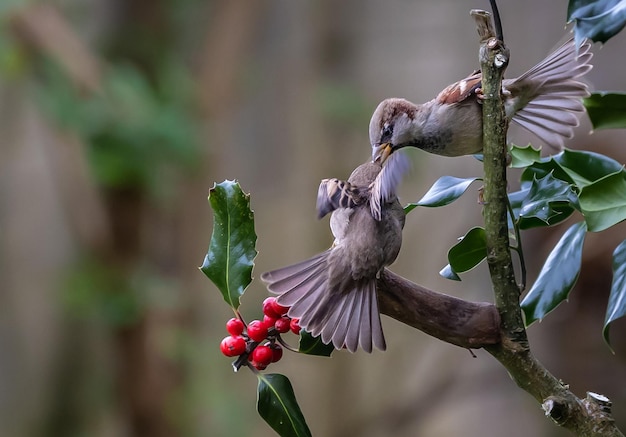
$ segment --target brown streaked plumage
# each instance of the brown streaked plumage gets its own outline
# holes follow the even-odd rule
[[[278,295],[277,300],[280,304],[289,307],[289,317],[300,318],[300,326],[315,336],[320,335],[323,342],[327,344],[331,343],[338,349],[345,348],[354,353],[359,346],[368,353],[375,347],[384,351],[386,346],[379,314],[376,290],[376,281],[381,271],[395,260],[400,250],[405,216],[403,209],[395,195],[395,186],[391,197],[381,202],[380,219],[374,218],[370,207],[371,191],[383,168],[379,162],[367,162],[354,170],[347,182],[336,179],[322,180],[318,194],[319,215],[332,211],[330,226],[335,239],[331,248],[303,262],[262,274],[261,279],[266,282],[269,291]]]
[[[460,156],[482,152],[482,111],[480,103],[481,72],[476,72],[468,77],[447,87],[432,100],[423,104],[417,105],[404,99],[396,98],[387,99],[380,103],[373,115],[370,124],[370,138],[373,159],[379,159],[383,162],[395,151],[404,147],[417,147],[429,152],[445,156]],[[520,125],[541,140],[543,144],[557,150],[563,148],[564,139],[573,137],[573,128],[579,125],[579,117],[585,111],[581,99],[589,94],[587,85],[579,79],[593,67],[589,63],[592,57],[590,50],[591,44],[585,41],[577,51],[574,40],[570,39],[535,66],[516,79],[503,80],[503,93],[507,118]]]

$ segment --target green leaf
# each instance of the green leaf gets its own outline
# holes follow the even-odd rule
[[[486,258],[487,254],[486,238],[484,229],[480,227],[476,227],[469,230],[465,236],[461,240],[461,241],[451,248],[448,253],[448,260],[452,270],[457,273],[462,273],[470,270],[479,264],[482,260]]]
[[[450,176],[443,176],[437,180],[424,196],[416,203],[411,205],[429,207],[438,207],[447,205],[453,202],[461,196],[467,189],[471,183],[481,178],[458,178]]]
[[[250,205],[250,196],[242,191],[237,181],[226,180],[210,189],[209,201],[214,213],[214,225],[208,252],[200,269],[218,288],[221,292],[225,301],[234,309],[239,308],[241,296],[252,280],[251,274],[257,252],[255,246],[257,237],[254,230],[254,217]]]
[[[535,149],[529,144],[524,147],[513,145],[512,146],[509,152],[511,156],[511,168],[524,168],[529,166],[536,162],[541,161],[540,149]]]
[[[441,276],[447,279],[457,281],[461,281],[461,279],[459,275],[451,268],[450,264],[447,264],[439,273]]]
[[[551,252],[545,262],[537,279],[530,290],[521,303],[525,316],[527,326],[538,320],[542,319],[568,297],[569,293],[576,282],[580,272],[583,246],[586,229],[585,222],[580,222],[571,226],[565,233]]]
[[[574,181],[570,175],[562,169],[563,168],[551,157],[538,162],[536,162],[526,168],[522,173],[520,180],[524,183],[530,184],[536,179],[541,179],[550,174],[554,177],[569,183],[574,184]]]
[[[540,179],[534,179],[528,191],[526,197],[522,199],[516,212],[516,217],[519,221],[519,225],[521,229],[527,229],[538,226],[550,226],[565,220],[574,210],[578,205],[578,201],[576,193],[573,189],[572,185],[560,179],[554,178],[550,172],[544,177]]]
[[[603,337],[610,348],[609,328],[611,323],[617,319],[626,315],[626,239],[615,249],[613,256],[613,278],[603,330]]]
[[[600,93],[592,93],[589,97],[582,99],[594,129],[626,128],[626,94],[622,93],[598,92]]]
[[[304,417],[297,402],[293,388],[289,380],[286,376],[279,374],[270,374],[264,375],[259,372],[258,377],[257,400],[257,410],[260,416],[282,437],[311,437],[311,433]]]
[[[335,349],[332,343],[327,345],[323,343],[320,336],[314,337],[309,333],[304,330],[301,330],[300,335],[299,349],[297,350],[301,353],[310,355],[323,356],[329,357]]]
[[[626,219],[626,172],[621,171],[601,179],[594,183],[583,188],[579,196],[580,206],[590,231],[598,232],[606,229]]]
[[[595,42],[605,42],[619,32],[623,28],[626,23],[626,0],[570,0],[568,7],[568,22],[575,21],[575,37],[578,44],[586,38],[590,38]]]
[[[577,151],[567,149],[551,158],[571,179],[577,187],[582,188],[599,180],[611,174],[621,171],[624,167],[618,161],[598,153],[586,151]],[[562,179],[560,176],[555,176]]]

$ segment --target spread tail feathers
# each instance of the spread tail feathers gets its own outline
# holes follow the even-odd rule
[[[514,114],[512,120],[535,135],[547,145],[558,150],[562,148],[564,139],[573,137],[573,128],[579,125],[579,118],[584,109],[582,98],[589,95],[587,84],[578,79],[587,73],[593,67],[589,63],[592,57],[590,50],[591,44],[585,41],[578,50],[573,38],[567,41],[542,61],[518,78],[506,84],[505,88],[511,90],[522,83],[538,83],[534,93],[526,96],[526,101],[520,99],[507,109],[507,114]]]
[[[328,272],[326,262],[332,248],[312,258],[291,266],[265,273],[260,278],[268,284],[269,291],[278,295],[277,303],[289,307],[288,315],[293,318],[300,318],[300,325],[314,336],[320,335],[325,344],[332,343],[336,349],[346,348],[351,352],[355,352],[359,346],[368,353],[375,347],[385,351],[386,346],[379,314],[375,279],[358,282],[346,292],[328,292]]]

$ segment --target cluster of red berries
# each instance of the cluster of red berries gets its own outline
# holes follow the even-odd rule
[[[247,358],[256,369],[263,370],[271,363],[279,361],[282,357],[283,349],[278,340],[281,334],[291,331],[297,335],[301,332],[298,319],[293,319],[287,316],[288,308],[280,305],[274,297],[268,297],[263,302],[263,320],[254,320],[246,325],[240,318],[232,318],[226,324],[226,328],[230,336],[224,338],[220,345],[222,353],[227,357],[231,357],[247,355]]]

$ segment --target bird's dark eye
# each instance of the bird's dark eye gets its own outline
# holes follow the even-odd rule
[[[393,134],[393,125],[385,124],[383,127],[381,135],[381,143],[391,142],[390,141]]]

